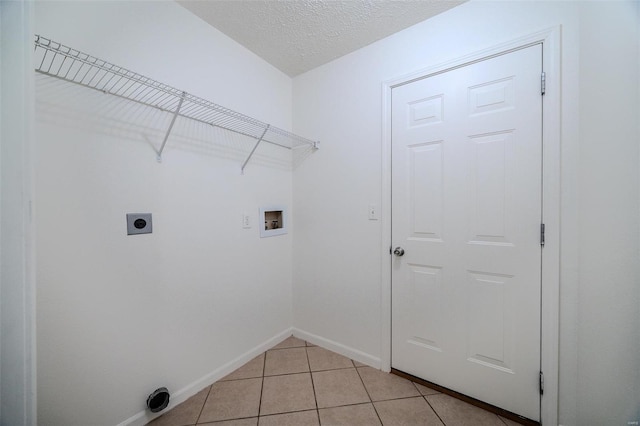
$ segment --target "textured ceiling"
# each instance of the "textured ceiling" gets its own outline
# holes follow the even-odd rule
[[[179,0],[180,4],[208,23],[290,76],[294,76],[307,71],[461,4],[464,0]]]

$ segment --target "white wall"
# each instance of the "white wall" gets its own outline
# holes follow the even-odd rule
[[[33,124],[34,106],[31,73],[31,34],[32,8],[28,2],[2,1],[0,7],[0,228],[0,425],[36,425],[35,317],[34,241],[33,228],[30,212],[33,190],[32,172]]]
[[[254,141],[178,119],[160,164],[154,155],[169,123],[170,116],[42,75],[36,75],[37,190],[38,302],[38,417],[42,425],[111,425],[126,421],[143,422],[146,397],[159,386],[167,386],[176,398],[185,397],[219,377],[230,363],[291,328],[291,235],[259,239],[258,208],[266,204],[292,205],[291,152],[262,145],[241,176],[240,167]],[[291,127],[291,79],[172,2],[39,2],[35,4],[35,32],[282,128]],[[125,215],[128,211],[153,213],[153,235],[126,236]],[[252,215],[253,229],[241,229],[241,212]]]
[[[294,79],[294,131],[314,135],[323,142],[313,161],[301,164],[294,173],[294,204],[298,221],[294,241],[294,326],[301,331],[367,354],[376,363],[386,356],[380,350],[388,336],[381,335],[381,289],[389,278],[381,276],[380,265],[389,259],[381,253],[382,223],[367,220],[367,204],[381,204],[382,83],[552,26],[562,25],[562,100],[560,352],[559,422],[566,425],[624,424],[639,420],[640,378],[638,374],[640,313],[638,140],[639,94],[639,19],[637,2],[498,2],[472,1],[300,76]]]
[[[586,3],[580,10],[580,111],[579,181],[580,187],[579,214],[580,237],[578,241],[580,257],[578,302],[578,392],[577,405],[578,419],[584,424],[619,424],[640,420],[640,256],[638,249],[638,225],[640,220],[638,194],[640,135],[637,130],[640,119],[639,53],[640,37],[640,3],[621,4],[616,7],[600,3]]]

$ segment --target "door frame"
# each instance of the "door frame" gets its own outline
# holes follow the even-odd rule
[[[558,420],[559,320],[560,258],[560,195],[561,121],[561,26],[555,26],[508,41],[470,54],[383,82],[382,88],[382,172],[381,207],[382,245],[381,259],[389,259],[381,262],[381,368],[385,371],[391,370],[391,279],[392,275],[390,249],[392,245],[391,212],[391,154],[392,144],[391,121],[391,95],[393,88],[421,79],[537,44],[543,44],[543,70],[546,75],[546,90],[543,100],[543,126],[542,217],[545,224],[545,245],[542,250],[541,317],[541,370],[544,374],[544,393],[541,399],[541,425],[556,425]]]

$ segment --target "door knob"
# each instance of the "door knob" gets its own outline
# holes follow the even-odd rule
[[[405,252],[403,248],[401,247],[396,247],[393,252],[396,256],[400,257],[404,255]]]

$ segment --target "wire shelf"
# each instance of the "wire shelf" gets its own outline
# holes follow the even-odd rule
[[[173,114],[173,118],[158,154],[159,161],[175,120],[179,116],[235,132],[256,139],[256,144],[242,166],[242,171],[261,142],[265,142],[285,148],[290,149],[302,146],[311,146],[315,149],[319,149],[319,142],[302,137],[183,91],[46,38],[36,34],[35,39],[35,70],[40,73],[97,90],[105,93],[123,98]]]

